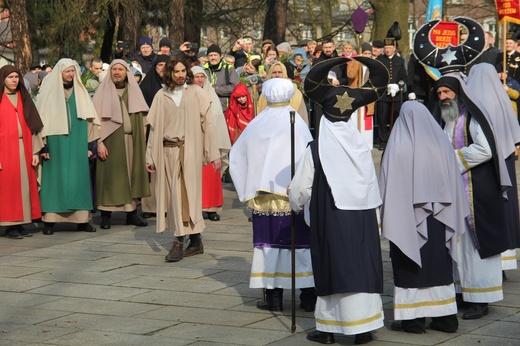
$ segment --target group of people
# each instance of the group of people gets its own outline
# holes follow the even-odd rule
[[[394,330],[420,334],[426,332],[426,318],[431,318],[430,329],[451,333],[458,329],[457,310],[464,309],[463,319],[478,319],[489,313],[488,304],[503,299],[501,254],[520,247],[520,227],[514,154],[520,135],[516,112],[494,66],[483,61],[473,65],[467,79],[452,71],[435,81],[430,91],[431,109],[420,102],[403,100],[407,75],[403,58],[398,55],[394,37],[363,45],[361,56],[354,55],[352,43],[345,43],[340,57],[332,40],[325,40],[319,48],[314,42],[302,41],[296,49],[265,40],[260,54],[255,54],[250,36],[237,40],[228,55],[234,58],[231,66],[218,45],[209,45],[203,65],[187,42],[173,55],[170,40],[162,40],[160,54],[154,54],[150,38],[140,39],[139,69],[130,61],[115,59],[105,69],[107,75],[100,79],[102,61],[95,59],[83,80],[78,63],[70,59],[60,59],[42,82],[35,104],[17,67],[5,66],[0,69],[0,187],[12,202],[0,211],[0,222],[9,238],[19,239],[32,235],[21,226],[42,218],[44,235],[53,235],[55,223],[74,223],[79,231],[96,232],[90,221],[92,209],[100,210],[102,230],[111,228],[113,212],[126,212],[126,225],[147,226],[136,211],[139,200],[147,216],[156,215],[156,232],[171,231],[175,239],[165,261],[175,262],[204,252],[201,235],[207,219],[218,222],[223,203],[222,176],[228,165],[238,197],[251,208],[254,252],[249,287],[266,289],[259,310],[283,311],[283,290],[291,287],[291,224],[296,228],[296,288],[300,290],[300,308],[315,312],[316,330],[309,333],[307,339],[326,344],[335,343],[334,333],[355,335],[355,344],[366,344],[374,338],[371,332],[383,326],[383,275],[380,234],[389,240],[394,282]],[[371,155],[372,143],[365,133],[371,130],[373,113],[377,112],[384,150],[378,179]],[[314,139],[309,128],[308,99],[320,110],[319,133]],[[259,97],[252,94],[254,73],[263,81]],[[415,85],[432,82],[413,76]],[[295,176],[291,177],[291,160],[296,164]]]
[[[351,61],[333,57],[316,62],[306,77],[305,95],[322,107],[319,136],[310,142],[308,129],[297,115],[294,121],[294,137],[290,138],[290,113],[296,109],[288,104],[294,94],[292,86],[284,80],[265,81],[262,89],[267,105],[246,127],[231,149],[230,171],[240,200],[252,210],[254,248],[250,287],[265,289],[265,295],[256,307],[278,312],[283,309],[283,290],[291,287],[289,281],[291,210],[298,213],[293,222],[296,232],[296,288],[301,290],[299,306],[306,311],[315,310],[316,330],[306,335],[309,340],[325,344],[335,343],[334,333],[355,335],[355,344],[364,344],[373,339],[372,331],[383,326],[383,309],[380,295],[383,291],[383,275],[377,212],[381,212],[381,235],[389,240],[394,282],[394,320],[391,329],[418,334],[426,333],[428,317],[429,328],[446,333],[455,333],[460,325],[456,314],[460,308],[464,320],[481,318],[489,313],[489,304],[503,299],[503,258],[516,269],[516,250],[520,245],[520,226],[514,157],[516,147],[520,142],[520,128],[516,113],[494,65],[480,61],[472,66],[468,78],[452,70],[433,83],[429,89],[430,109],[416,99],[396,105],[395,94],[405,92],[399,82],[406,80],[404,60],[395,54],[395,39],[389,38],[383,41],[384,58],[353,57]],[[399,113],[393,120],[386,136],[380,174],[377,178],[368,146],[353,118],[357,110],[375,102],[377,108],[388,99]],[[348,87],[350,80],[337,78],[358,62],[369,75],[355,87]],[[292,140],[295,149],[296,173],[292,180],[289,172],[291,163],[289,144]],[[423,79],[425,86],[431,81]]]

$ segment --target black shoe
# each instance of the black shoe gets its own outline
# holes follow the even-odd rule
[[[426,333],[426,332],[423,325],[423,321],[422,321],[414,319],[412,320],[404,320],[402,321],[400,320],[392,322],[390,328],[395,331],[402,331],[407,333],[416,334],[422,334]]]
[[[10,239],[23,239],[23,235],[20,232],[18,228],[14,227],[8,227],[5,232],[5,236]]]
[[[175,262],[179,261],[183,259],[183,243],[176,241],[174,241],[173,245],[170,251],[165,257],[165,261],[168,262]]]
[[[311,341],[318,342],[324,344],[334,344],[335,342],[334,336],[333,333],[322,332],[320,331],[314,330],[316,331],[309,332],[307,335],[307,339]]]
[[[156,217],[156,213],[144,212],[142,214],[142,218],[146,219],[154,217]]]
[[[50,223],[44,222],[44,228],[42,229],[42,233],[45,235],[50,235],[54,234],[53,229],[54,223]]]
[[[111,227],[111,212],[109,211],[101,211],[101,219],[100,228],[103,229],[110,229]]]
[[[363,333],[355,335],[354,345],[355,344],[366,344],[374,339],[371,332],[366,332],[364,333]]]
[[[430,329],[447,333],[455,333],[457,330],[457,328],[452,328],[440,325],[441,324],[434,322],[436,321],[431,321],[429,326],[430,328]]]
[[[20,225],[18,229],[20,233],[23,237],[31,237],[34,235],[28,231],[21,225]]]
[[[283,311],[283,289],[277,288],[275,289],[265,289],[265,293],[264,300],[257,302],[257,309],[279,312]]]
[[[186,257],[194,256],[195,255],[204,253],[204,247],[199,234],[197,238],[192,238],[190,235],[190,243],[188,247],[184,250],[183,256]]]
[[[468,310],[468,311],[463,314],[462,318],[466,320],[469,319],[477,319],[481,318],[489,313],[489,310],[487,304],[483,304],[473,303]]]
[[[87,232],[96,232],[96,228],[95,228],[91,225],[88,223],[81,223],[77,225],[77,227],[78,231]]]
[[[202,214],[203,219],[208,219],[208,212],[203,211]]]
[[[461,293],[457,293],[456,296],[456,304],[458,309],[468,309],[470,308],[472,304],[463,300],[463,296]]]
[[[300,309],[301,308],[306,312],[314,312],[315,310],[315,305],[311,304],[305,304],[301,303],[300,305]]]
[[[208,215],[208,219],[211,221],[220,221],[220,215],[215,212],[209,212],[207,213]]]
[[[126,221],[126,225],[132,225],[136,226],[141,227],[147,226],[149,224],[145,221],[141,220],[138,216],[136,211],[132,211],[134,212],[127,213]]]
[[[102,220],[100,224],[100,228],[103,229],[111,229],[111,224],[110,220]]]
[[[252,222],[253,220],[252,216],[251,218],[250,216],[248,219],[248,222]]]

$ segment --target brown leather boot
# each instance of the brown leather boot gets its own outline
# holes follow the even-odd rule
[[[192,234],[194,235],[190,235],[190,243],[189,245],[184,252],[184,257],[187,257],[199,254],[203,254],[204,253],[204,249],[200,234]]]
[[[183,259],[183,243],[176,241],[174,241],[173,245],[170,251],[165,257],[165,261],[168,262],[175,262],[179,261]]]

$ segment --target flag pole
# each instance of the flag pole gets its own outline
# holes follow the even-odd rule
[[[296,213],[291,210],[291,297],[292,305],[291,318],[292,316],[291,332],[295,334],[296,328],[296,298],[295,289],[296,283],[295,262],[296,258],[295,253],[295,241],[296,233],[295,229],[296,219]],[[294,177],[295,171],[295,110],[290,111],[291,135],[291,179]]]
[[[503,57],[502,61],[503,65],[503,77],[504,75],[503,82],[504,87],[506,84],[507,75],[506,74],[506,57],[507,53],[506,51],[507,31],[507,22],[505,21],[504,20],[503,27],[502,41],[503,45]]]

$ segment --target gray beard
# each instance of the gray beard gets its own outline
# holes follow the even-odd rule
[[[441,116],[445,123],[451,123],[456,121],[459,116],[459,108],[456,99],[452,100],[448,99],[449,105],[445,105],[441,104]],[[447,100],[443,101],[444,102]]]

